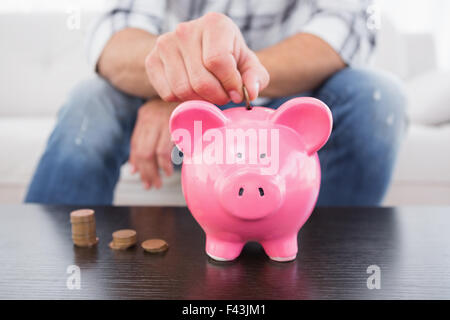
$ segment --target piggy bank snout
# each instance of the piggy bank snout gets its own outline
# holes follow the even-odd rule
[[[218,190],[222,206],[231,214],[242,219],[250,220],[259,219],[269,215],[277,210],[280,206],[282,202],[282,194],[279,188],[270,176],[248,173],[243,174],[235,174],[223,180]]]

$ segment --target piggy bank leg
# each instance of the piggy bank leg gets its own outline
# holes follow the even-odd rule
[[[236,259],[240,254],[245,243],[238,242],[234,242],[226,241],[207,235],[206,240],[206,253],[213,259],[219,261],[230,261]]]
[[[296,259],[298,249],[297,242],[297,234],[291,236],[280,239],[273,239],[260,242],[266,253],[270,258],[272,260],[280,262],[286,262],[294,260]]]

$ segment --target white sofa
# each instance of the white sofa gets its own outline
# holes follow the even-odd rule
[[[0,39],[2,43],[0,54],[0,203],[18,203],[22,201],[31,176],[55,122],[56,112],[67,96],[68,91],[78,82],[92,75],[86,63],[83,43],[91,15],[82,14],[81,29],[69,30],[66,26],[67,14],[42,14],[0,14]],[[376,66],[393,72],[405,81],[411,103],[411,122],[408,135],[403,147],[396,170],[393,183],[385,202],[386,205],[425,204],[450,204],[450,95],[442,85],[450,83],[450,75],[435,71],[435,56],[431,37],[427,35],[401,35],[389,26],[381,35],[381,45],[376,61]],[[128,204],[181,205],[185,204],[181,191],[178,174],[166,180],[162,190],[143,191],[137,176],[130,176],[125,165],[115,198],[115,204]]]

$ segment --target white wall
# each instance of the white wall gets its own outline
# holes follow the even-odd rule
[[[48,12],[66,12],[76,8],[88,11],[100,11],[109,3],[114,2],[110,0],[1,0],[0,5],[0,13],[19,13],[17,12],[25,13]]]
[[[436,42],[438,61],[438,66],[443,69],[450,69],[450,0],[378,0],[378,4],[382,12],[387,15],[399,30],[403,32],[414,33],[422,33],[426,32],[434,35]]]
[[[375,0],[380,7],[382,12],[390,17],[401,31],[416,33],[429,32],[433,33],[437,41],[438,66],[442,68],[450,70],[450,19],[447,18],[450,14],[450,0]],[[0,0],[0,13],[11,12],[26,12],[30,13],[41,12],[49,12],[54,11],[65,12],[69,14],[75,10],[88,11],[100,11],[113,2],[109,0],[4,0]]]

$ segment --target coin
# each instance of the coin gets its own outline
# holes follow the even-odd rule
[[[128,240],[136,237],[136,231],[131,229],[123,229],[121,230],[116,231],[112,234],[113,238],[114,239],[120,241],[120,240],[124,240],[128,241]]]
[[[112,241],[109,243],[109,247],[114,250],[125,250],[133,246],[134,245],[119,245],[114,243],[114,241]]]
[[[251,102],[249,96],[248,91],[245,85],[243,85],[243,87],[244,99],[246,104],[246,108],[247,110],[251,110],[252,109]]]
[[[169,246],[168,246],[167,242],[161,239],[150,239],[145,241],[144,241],[141,245],[143,249],[147,252],[152,253],[157,253],[162,252],[167,250]]]
[[[96,228],[95,221],[94,221],[90,223],[72,223],[72,236],[83,236],[87,234],[95,234],[96,230]]]
[[[98,241],[99,243],[99,238],[97,237],[93,239],[79,240],[74,241],[75,246],[80,247],[91,247],[97,245]]]
[[[71,212],[70,215],[70,219],[72,223],[75,222],[89,222],[95,219],[94,214],[95,213],[94,210],[88,209],[79,209],[81,210],[76,210]]]

